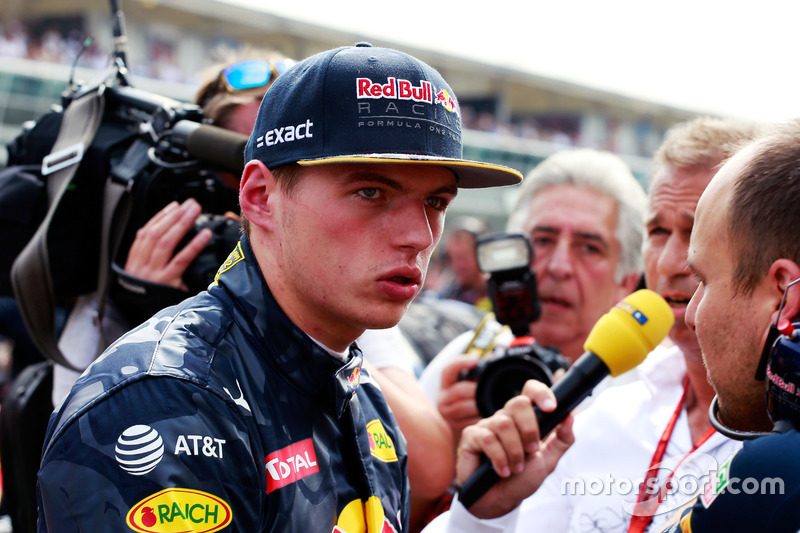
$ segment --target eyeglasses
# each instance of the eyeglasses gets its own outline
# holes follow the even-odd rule
[[[202,108],[215,96],[223,90],[232,93],[266,86],[276,78],[285,72],[298,61],[290,59],[286,59],[276,62],[270,62],[262,60],[251,60],[235,63],[227,67],[220,72],[215,82],[208,87],[204,92],[198,103]]]
[[[218,82],[223,83],[226,88],[229,92],[235,92],[265,86],[273,79],[273,72],[276,77],[282,74],[297,62],[290,59],[286,59],[275,63],[259,60],[252,60],[236,63],[227,67],[221,71]]]

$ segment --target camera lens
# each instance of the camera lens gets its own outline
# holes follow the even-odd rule
[[[504,406],[508,400],[520,394],[526,381],[533,379],[544,383],[548,386],[552,386],[553,374],[546,364],[536,358],[528,356],[516,356],[499,358],[488,363],[481,373],[477,383],[476,398],[479,411],[482,417],[488,417]]]

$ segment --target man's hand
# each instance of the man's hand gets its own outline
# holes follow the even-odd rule
[[[496,472],[502,478],[469,509],[471,513],[480,518],[492,518],[504,515],[516,507],[527,497],[534,493],[555,467],[558,461],[574,440],[571,414],[544,440],[540,440],[538,421],[534,409],[534,404],[543,412],[553,411],[556,406],[555,398],[551,390],[544,384],[535,380],[528,380],[520,395],[509,400],[504,407],[490,417],[464,429],[458,451],[456,470],[458,484],[463,484],[480,465],[484,455],[490,460]]]
[[[457,443],[464,428],[470,425],[478,423],[481,419],[476,402],[476,394],[477,382],[473,380],[459,380],[459,374],[464,371],[470,370],[479,364],[479,360],[474,357],[461,357],[444,368],[441,377],[441,385],[437,400],[437,405],[439,412],[452,429],[455,441]]]
[[[191,263],[204,249],[212,237],[211,230],[204,228],[181,250],[173,258],[173,253],[178,244],[190,230],[201,212],[201,205],[195,200],[190,198],[179,204],[173,201],[156,214],[139,230],[129,252],[124,270],[130,274],[145,280],[178,288],[188,290],[182,278],[183,274]]]

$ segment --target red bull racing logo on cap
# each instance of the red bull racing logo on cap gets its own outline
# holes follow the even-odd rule
[[[415,86],[411,81],[389,77],[385,84],[374,82],[368,78],[356,78],[356,94],[358,99],[382,99],[409,100],[418,102],[433,103],[433,87],[430,81],[422,80]]]
[[[436,98],[435,103],[440,104],[449,112],[455,112],[458,110],[458,106],[454,98],[450,95],[448,91],[443,89],[436,93]]]

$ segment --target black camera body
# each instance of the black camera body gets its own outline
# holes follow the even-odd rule
[[[511,344],[500,353],[488,356],[477,367],[462,375],[463,379],[477,379],[476,400],[481,417],[488,417],[501,408],[510,399],[520,394],[526,381],[533,379],[552,386],[555,371],[569,368],[569,362],[556,348],[542,346],[529,333],[530,324],[539,318],[540,310],[535,275],[530,269],[533,255],[532,247],[527,237],[521,234],[500,234],[480,238],[475,242],[480,270],[490,274],[488,285],[495,316],[498,322],[508,327],[515,336]]]
[[[549,386],[553,385],[553,377],[556,371],[568,368],[569,362],[557,349],[540,345],[531,337],[517,337],[509,347],[505,348],[502,354],[483,361],[476,367],[464,375],[464,379],[477,379],[476,400],[481,417],[488,417],[504,406],[508,400],[520,394],[525,383],[532,378]]]

